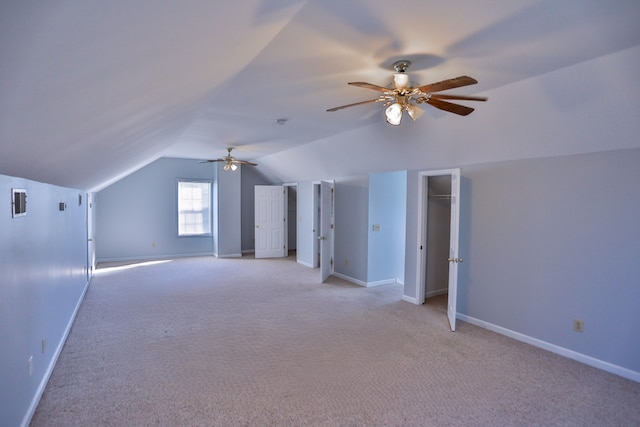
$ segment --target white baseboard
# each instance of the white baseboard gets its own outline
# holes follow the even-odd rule
[[[636,382],[640,382],[640,372],[635,371],[606,362],[581,353],[522,334],[491,323],[480,320],[463,314],[457,313],[456,317],[461,320],[511,338],[534,346],[568,358],[605,371],[628,379]]]
[[[367,282],[357,279],[351,277],[337,272],[333,272],[332,275],[363,287],[372,287],[393,284],[403,284],[396,279],[390,279],[379,281],[371,282]]]
[[[314,268],[312,264],[310,263],[304,262],[306,261],[297,260],[297,263],[310,268]]]
[[[397,279],[389,279],[380,281],[372,282],[368,282],[366,283],[366,287],[372,287],[385,285],[392,284],[396,284],[398,283]]]
[[[89,286],[90,280],[86,282],[86,283],[80,297],[68,322],[62,337],[55,350],[40,383],[31,403],[22,421],[21,427],[28,427],[44,392],[50,378],[70,332],[80,307],[84,299]]]
[[[198,253],[176,254],[155,255],[145,256],[118,257],[100,258],[96,259],[96,264],[100,263],[111,262],[120,262],[139,261],[162,260],[170,259],[191,257],[210,256],[217,256],[217,254],[210,252],[202,252]]]
[[[218,254],[217,253],[216,258],[238,258],[242,257],[242,253],[237,253],[235,254]]]
[[[406,295],[403,295],[402,300],[406,301],[415,305],[420,305],[415,297],[410,297]]]
[[[352,283],[356,284],[360,286],[367,287],[366,282],[351,277],[340,273],[334,272],[333,271],[332,275]]]

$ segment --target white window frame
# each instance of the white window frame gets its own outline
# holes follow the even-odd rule
[[[178,237],[211,236],[212,232],[212,184],[212,180],[194,179],[187,179],[179,178],[177,181],[176,199],[177,213],[177,221]],[[181,188],[183,184],[206,184],[208,191],[208,197],[200,201],[199,205],[197,198],[192,198],[191,204],[195,202],[195,206],[190,206],[192,209],[187,210],[188,206],[184,208],[181,196]],[[197,222],[193,224],[196,228],[200,226],[201,230],[189,230],[183,229],[184,224],[183,219],[187,212],[197,217],[197,215],[206,216],[207,221],[202,221],[199,225]],[[206,204],[202,203],[206,200]]]

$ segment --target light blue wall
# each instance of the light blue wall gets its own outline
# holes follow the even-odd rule
[[[369,190],[368,177],[356,177],[336,179],[335,184],[335,218],[334,269],[336,273],[341,274],[362,283],[367,283],[367,266],[368,225],[368,204]]]
[[[212,237],[178,237],[177,222],[177,178],[189,178],[214,180],[217,165],[208,163],[200,163],[196,160],[186,159],[161,158],[97,193],[96,198],[96,252],[98,261],[157,258],[180,255],[197,255],[212,254],[214,250]]]
[[[404,279],[405,263],[406,171],[375,174],[362,177],[354,177],[335,179],[335,228],[334,269],[337,274],[362,285],[367,286],[398,281],[402,283]],[[380,224],[380,231],[373,231],[373,224]]]
[[[637,331],[640,321],[640,264],[637,260],[640,250],[640,190],[640,148],[599,153],[478,165],[462,167],[460,255],[465,260],[459,267],[458,312],[497,326],[640,373],[640,342]],[[415,280],[417,201],[417,172],[409,173],[409,197],[407,205],[407,246],[405,295],[415,297]],[[584,320],[584,333],[577,333],[572,330],[573,319]]]
[[[35,409],[35,404],[44,387],[87,285],[87,257],[86,192],[0,175],[0,278],[0,425],[17,426],[27,420]],[[27,189],[27,216],[12,219],[10,197],[12,187]],[[29,377],[28,360],[33,356],[33,373]],[[59,210],[59,202],[66,202],[67,208],[63,211]],[[42,339],[46,339],[46,348],[42,351]],[[78,203],[82,194],[82,205]]]
[[[369,175],[368,253],[368,262],[367,283],[372,284],[380,282],[397,281],[404,284],[405,235],[406,229],[406,179],[407,175],[405,171],[374,174]],[[374,225],[379,225],[379,231],[373,231]]]
[[[217,164],[217,173],[216,177],[217,187],[217,199],[214,198],[214,208],[218,212],[214,217],[214,222],[217,223],[217,234],[215,255],[219,257],[240,257],[242,241],[241,234],[242,229],[241,218],[241,179],[242,167],[237,171],[224,171],[221,165]]]
[[[404,295],[409,299],[416,299],[417,267],[417,253],[419,245],[419,237],[417,232],[418,198],[418,182],[419,176],[417,171],[407,171],[407,195],[406,214],[405,255],[405,276]],[[462,210],[465,205],[461,203],[461,216],[463,215]]]

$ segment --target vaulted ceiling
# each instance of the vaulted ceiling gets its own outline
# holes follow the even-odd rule
[[[98,190],[161,157],[204,159],[222,157],[230,145],[238,158],[259,162],[258,170],[274,180],[316,179],[418,167],[445,167],[474,162],[564,154],[640,146],[629,130],[638,130],[638,82],[640,1],[632,0],[461,0],[449,3],[439,0],[361,0],[339,1],[313,0],[174,1],[140,0],[63,0],[55,2],[3,2],[0,8],[0,173],[93,191]],[[385,124],[381,105],[370,104],[329,113],[328,108],[374,98],[378,93],[345,84],[351,81],[365,81],[384,86],[391,83],[393,61],[409,58],[411,81],[425,84],[462,75],[474,76],[480,83],[453,91],[457,94],[489,96],[488,103],[475,103],[476,112],[464,118],[426,106],[426,114],[415,123],[407,119],[398,128]],[[610,131],[601,133],[591,122],[597,119]],[[612,142],[611,129],[627,129]],[[572,130],[562,128],[569,121]]]

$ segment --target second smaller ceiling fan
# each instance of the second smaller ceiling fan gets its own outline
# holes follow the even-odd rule
[[[211,160],[205,160],[200,163],[219,162],[224,162],[223,170],[227,171],[231,170],[232,171],[236,171],[239,164],[241,164],[253,166],[257,166],[257,163],[249,162],[250,161],[239,160],[231,156],[231,152],[234,148],[232,147],[227,148],[228,154],[222,158]]]

